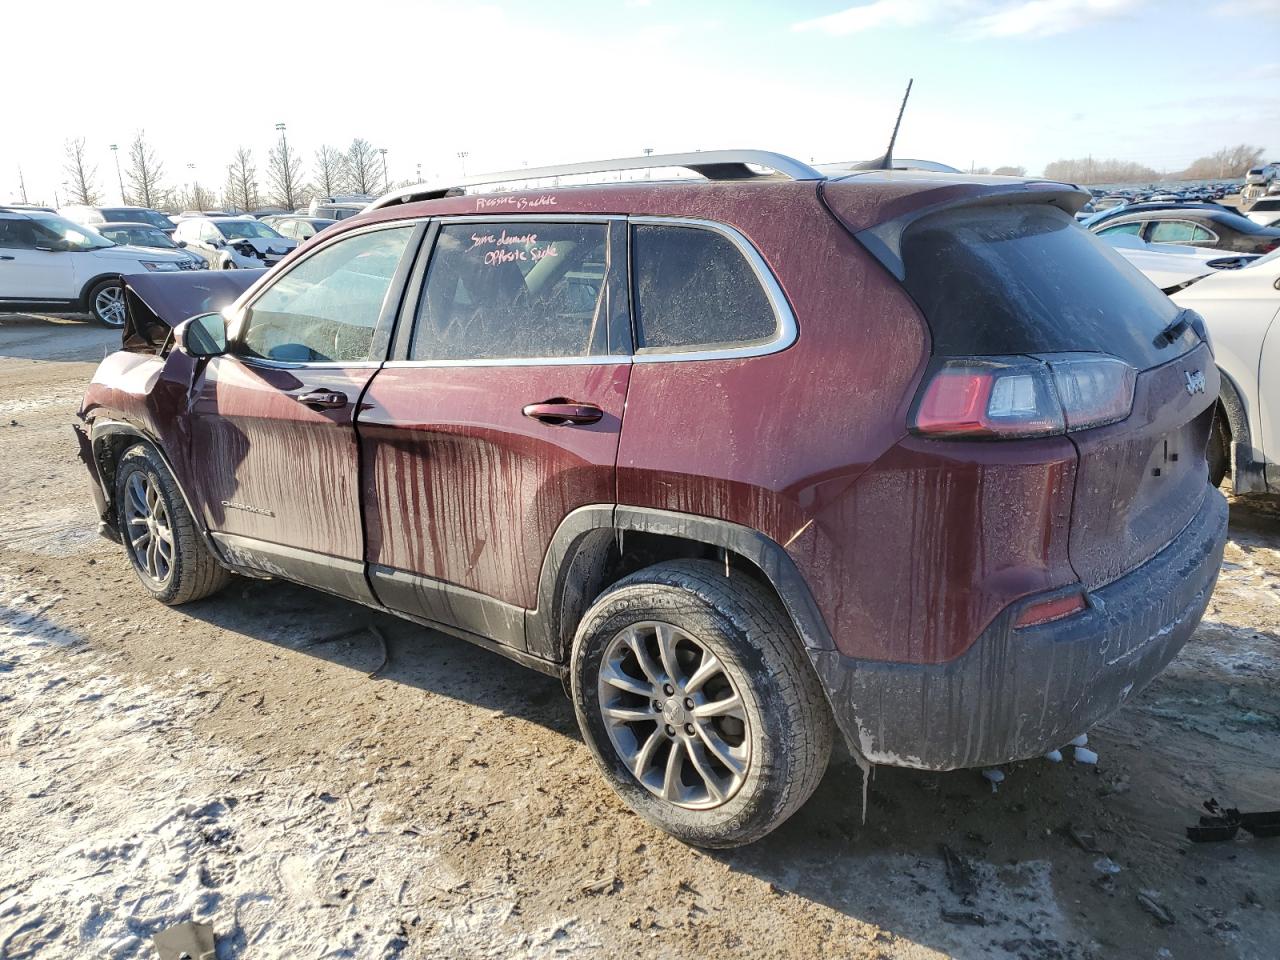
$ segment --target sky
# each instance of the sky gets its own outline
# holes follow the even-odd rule
[[[916,80],[895,153],[960,166],[1022,165],[1035,175],[1054,159],[1091,155],[1139,161],[1159,170],[1176,170],[1224,145],[1252,142],[1280,160],[1280,0],[871,0],[802,0],[773,4],[736,0],[546,0],[491,4],[362,0],[256,3],[215,7],[192,0],[2,0],[0,8],[7,85],[0,138],[0,201],[17,201],[19,167],[31,202],[52,203],[64,195],[66,139],[83,136],[105,203],[119,199],[111,142],[125,148],[140,129],[152,143],[170,186],[222,187],[226,166],[240,145],[254,150],[261,184],[278,122],[307,165],[321,143],[344,146],[358,136],[385,150],[390,179],[446,179],[466,173],[658,152],[755,147],[822,163],[881,155],[908,77]]]

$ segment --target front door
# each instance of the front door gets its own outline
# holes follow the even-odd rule
[[[373,380],[357,423],[364,448],[369,574],[379,599],[390,608],[524,649],[524,612],[534,606],[542,558],[560,521],[578,506],[615,502],[617,449],[630,370],[629,347],[617,342],[626,323],[625,238],[620,221],[507,219],[487,221],[469,218],[441,223],[421,291],[410,291],[415,304],[412,338]]]
[[[411,224],[354,232],[323,246],[276,277],[253,297],[231,324],[228,354],[208,361],[193,388],[191,456],[204,518],[221,548],[237,565],[304,583],[359,600],[372,601],[363,570],[363,538],[359,498],[359,458],[353,421],[363,392],[384,356],[403,281],[421,227]]]
[[[7,217],[0,214],[0,300],[28,301],[39,300],[70,301],[80,293],[75,284],[75,258],[91,255],[60,249],[50,249],[51,245],[61,242],[61,236],[26,217]]]

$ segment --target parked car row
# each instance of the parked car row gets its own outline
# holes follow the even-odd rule
[[[1163,203],[1151,202],[1117,206],[1084,219],[1081,223],[1091,231],[1102,236],[1132,235],[1151,243],[1167,243],[1208,248],[1244,254],[1265,254],[1280,246],[1280,227],[1263,225],[1224,206],[1213,203]]]

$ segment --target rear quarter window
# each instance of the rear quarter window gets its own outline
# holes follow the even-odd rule
[[[906,287],[929,323],[936,356],[966,356],[1071,351],[1107,352],[1143,370],[1181,355],[1190,345],[1181,338],[1170,344],[1155,339],[1178,313],[1178,308],[1123,257],[1056,207],[1024,204],[965,208],[933,215],[909,227],[902,242]]]
[[[779,336],[779,319],[754,268],[733,240],[719,232],[704,227],[660,224],[637,224],[632,226],[631,251],[637,352],[645,353],[724,349],[768,344]]]

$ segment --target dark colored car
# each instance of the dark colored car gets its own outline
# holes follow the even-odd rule
[[[642,181],[526,192],[400,191],[326,232],[251,284],[224,313],[205,313],[211,292],[188,277],[130,277],[130,350],[104,359],[84,399],[77,430],[105,533],[120,539],[144,589],[171,605],[214,594],[234,573],[293,580],[463,637],[566,682],[585,741],[613,787],[635,811],[692,844],[726,847],[759,838],[799,808],[821,780],[836,729],[862,763],[944,770],[1036,757],[1071,740],[1134,696],[1177,653],[1200,620],[1215,582],[1225,537],[1226,501],[1205,479],[1219,376],[1198,315],[1180,309],[1071,216],[1087,196],[1069,185],[934,173],[870,171],[829,179],[801,162],[757,151],[719,151],[512,172],[486,183],[682,165],[713,181]]]
[[[1133,206],[1113,209],[1086,221],[1085,225],[1098,235],[1131,234],[1151,243],[1166,243],[1215,249],[1240,253],[1263,254],[1280,247],[1280,228],[1263,226],[1215,204],[1192,204]]]
[[[319,217],[288,215],[264,217],[263,221],[285,237],[294,239],[300,242],[307,240],[324,230],[336,224],[339,220]]]
[[[96,229],[103,223],[118,223],[123,222],[148,224],[168,234],[174,231],[175,226],[171,219],[160,211],[147,207],[128,205],[109,207],[73,205],[60,208],[59,213],[69,219]]]

